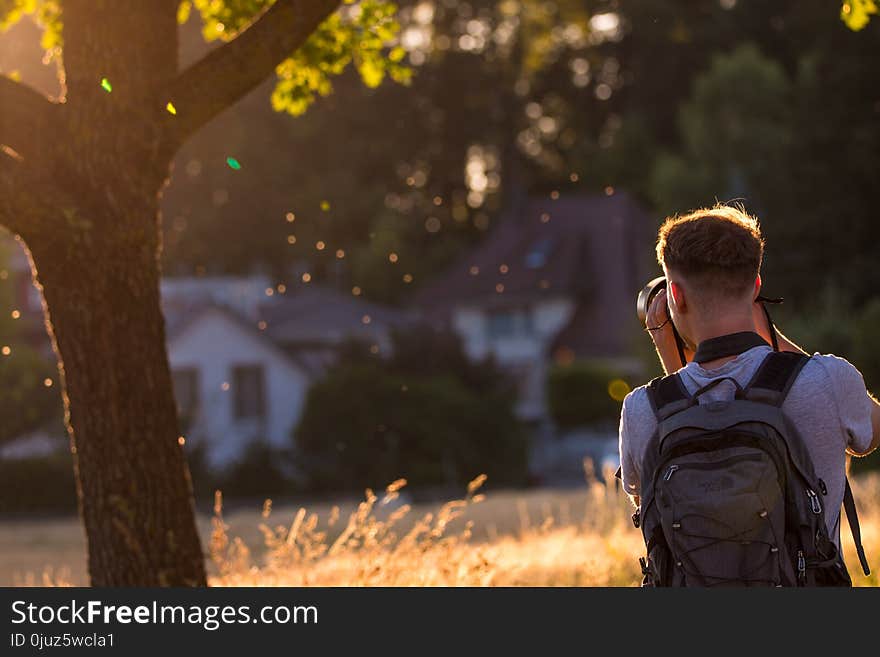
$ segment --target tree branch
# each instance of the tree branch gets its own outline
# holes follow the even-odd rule
[[[168,90],[168,98],[176,107],[179,116],[171,123],[175,140],[179,144],[215,116],[241,98],[272,74],[279,63],[298,49],[314,31],[340,5],[340,0],[277,0],[235,39],[209,53],[178,76]]]
[[[40,149],[40,137],[49,133],[52,128],[53,118],[58,106],[33,89],[6,76],[0,75],[0,145],[9,146],[25,158],[38,153]]]

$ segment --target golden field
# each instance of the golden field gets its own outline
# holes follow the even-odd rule
[[[404,480],[393,483],[379,496],[368,491],[362,503],[334,506],[319,503],[312,509],[289,507],[274,509],[269,501],[259,510],[224,513],[218,494],[214,518],[200,517],[214,586],[633,586],[639,583],[637,559],[643,547],[640,533],[630,523],[631,506],[610,477],[603,481],[588,481],[580,489],[494,492],[484,497],[479,490],[483,478],[475,479],[461,498],[442,505],[407,505]],[[84,539],[76,519],[8,522],[0,524],[0,585],[86,584]],[[862,522],[863,540],[873,572],[869,578],[862,576],[845,522],[841,533],[847,562],[856,585],[877,586],[880,567],[880,475],[854,481]]]

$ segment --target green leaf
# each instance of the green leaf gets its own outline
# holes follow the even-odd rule
[[[40,45],[48,52],[54,54],[55,50],[61,46],[61,13],[57,0],[0,0],[0,32],[4,31],[19,21],[25,15],[32,15],[36,23],[44,29]]]
[[[221,40],[228,41],[232,39],[268,6],[274,4],[275,0],[187,0],[185,4],[192,4],[202,17],[203,23],[202,33],[206,41]]]
[[[32,13],[36,10],[37,0],[0,0],[0,30],[5,30],[17,22],[25,14]]]
[[[853,31],[858,31],[864,28],[870,20],[870,16],[878,13],[878,7],[875,0],[845,0],[842,5],[840,16],[842,21]]]
[[[370,57],[362,60],[357,64],[357,69],[365,85],[373,89],[380,85],[385,76],[385,68],[382,60]]]
[[[179,5],[177,15],[177,20],[178,24],[183,25],[188,21],[191,14],[192,6],[191,0],[185,0]]]
[[[361,0],[351,8],[347,6],[324,21],[300,49],[276,68],[278,81],[271,98],[273,109],[295,115],[303,114],[317,97],[329,95],[333,90],[332,77],[339,75],[353,62],[364,84],[375,88],[388,76],[396,82],[407,85],[413,73],[401,62],[407,52],[395,43],[401,29],[396,17],[397,5],[386,0]]]
[[[398,62],[402,61],[406,54],[404,47],[397,46],[390,51],[388,57],[391,62]]]

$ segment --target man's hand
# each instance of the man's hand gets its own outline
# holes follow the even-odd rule
[[[682,367],[677,346],[672,322],[668,315],[667,300],[667,289],[662,289],[655,295],[648,309],[646,317],[646,324],[653,341],[660,360],[666,374],[674,372]],[[685,348],[685,355],[688,360],[693,354]]]

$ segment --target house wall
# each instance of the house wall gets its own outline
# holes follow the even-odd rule
[[[546,415],[545,384],[550,345],[558,333],[570,320],[575,308],[575,302],[568,298],[546,299],[522,308],[531,315],[531,327],[528,332],[509,336],[492,336],[490,330],[490,312],[485,308],[477,306],[464,306],[456,308],[452,314],[452,327],[462,340],[465,351],[472,359],[481,359],[493,354],[497,363],[509,371],[517,378],[520,396],[517,406],[517,414],[524,419],[540,419]]]
[[[209,463],[213,467],[224,467],[234,462],[254,440],[266,440],[271,446],[284,447],[292,445],[291,433],[300,418],[309,381],[305,373],[288,360],[281,351],[251,334],[221,312],[209,311],[169,344],[169,357],[172,369],[193,368],[199,372],[199,411],[192,424],[186,439],[206,443]],[[261,365],[263,369],[266,413],[263,420],[234,418],[234,396],[232,370],[236,365]],[[229,384],[228,390],[223,389],[225,383]]]

